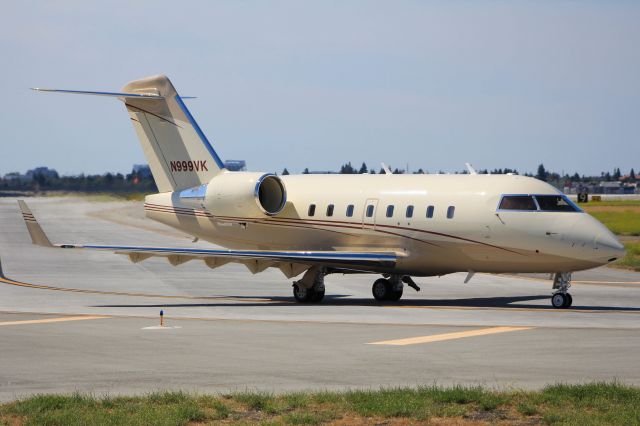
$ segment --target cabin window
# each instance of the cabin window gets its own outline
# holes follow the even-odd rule
[[[394,209],[394,205],[388,205],[386,211],[386,217],[390,218],[393,217]]]
[[[314,217],[316,205],[314,204],[310,204],[308,210],[308,216],[312,217],[313,215]]]
[[[455,206],[449,206],[447,210],[447,217],[448,219],[452,219],[454,217],[455,211]]]
[[[326,212],[326,216],[329,217],[333,216],[334,209],[334,205],[333,204],[329,204],[327,207]]]
[[[406,209],[406,217],[408,218],[412,218],[414,209],[414,206],[412,205],[408,205]]]
[[[535,198],[539,206],[540,210],[544,211],[563,212],[577,212],[582,211],[574,203],[565,196],[561,195],[535,195]]]
[[[372,217],[374,212],[374,205],[369,205],[367,206],[366,215],[368,217]]]
[[[537,210],[536,204],[532,196],[528,195],[507,195],[502,197],[499,207],[500,210],[512,210],[533,211]]]
[[[429,218],[433,218],[434,212],[434,206],[430,205],[432,206],[428,206],[426,212],[426,217]]]
[[[348,205],[346,211],[346,216],[348,217],[352,217],[354,212],[354,205],[350,204],[352,205]]]

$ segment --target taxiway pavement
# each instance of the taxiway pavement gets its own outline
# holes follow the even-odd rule
[[[229,265],[213,270],[196,261],[173,267],[160,258],[133,264],[124,256],[101,252],[46,249],[32,245],[14,199],[1,199],[0,204],[0,258],[5,277],[0,280],[0,401],[40,392],[142,393],[164,389],[216,392],[251,389],[274,391],[450,384],[481,385],[503,388],[538,388],[551,383],[614,380],[640,385],[640,274],[606,268],[574,274],[573,309],[557,311],[550,306],[551,282],[540,277],[516,277],[478,274],[466,285],[463,274],[417,279],[423,290],[417,293],[407,287],[402,301],[384,306],[373,301],[370,291],[373,275],[333,275],[326,277],[327,295],[321,305],[298,305],[291,300],[291,282],[275,269],[253,276],[243,265]],[[209,247],[205,242],[192,243],[190,236],[144,219],[141,202],[103,202],[64,198],[35,198],[27,202],[52,241],[59,242]],[[157,328],[159,310],[164,312],[167,327]]]

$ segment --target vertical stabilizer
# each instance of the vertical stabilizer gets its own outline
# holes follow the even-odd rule
[[[130,94],[152,95],[148,97],[124,97],[124,101],[157,185],[160,192],[174,191],[194,187],[208,182],[223,169],[224,165],[203,133],[168,78],[162,74],[130,82],[121,91]]]

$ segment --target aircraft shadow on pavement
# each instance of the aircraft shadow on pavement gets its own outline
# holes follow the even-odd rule
[[[426,299],[420,300],[410,299],[393,302],[377,302],[369,298],[353,298],[348,295],[327,295],[321,303],[304,305],[302,306],[348,306],[414,308],[422,308],[503,309],[522,309],[546,311],[565,311],[580,310],[611,312],[640,312],[640,308],[630,307],[600,306],[575,305],[567,310],[558,310],[549,304],[540,305],[525,302],[550,299],[550,295],[485,297],[453,299]],[[111,308],[161,308],[178,307],[182,308],[213,307],[248,307],[289,306],[302,305],[295,302],[291,297],[237,296],[216,296],[215,298],[226,299],[230,302],[183,303],[123,304],[93,305],[92,307]],[[265,300],[256,302],[257,298]],[[241,301],[248,298],[246,302]]]

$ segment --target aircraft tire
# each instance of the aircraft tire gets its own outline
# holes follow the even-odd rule
[[[316,292],[312,288],[306,289],[302,287],[297,284],[293,284],[293,295],[296,301],[300,303],[311,303],[315,301],[316,296]],[[324,291],[322,295],[324,297]]]
[[[325,291],[324,289],[319,291],[317,290],[312,290],[314,295],[312,302],[313,303],[318,303],[322,301],[325,295]]]
[[[565,308],[567,307],[567,303],[569,299],[566,294],[560,293],[557,293],[553,294],[551,299],[551,303],[553,307],[558,309]]]
[[[400,300],[403,294],[403,290],[402,289],[398,290],[394,290],[392,289],[390,293],[389,298],[386,300],[392,301],[396,301]]]
[[[565,296],[566,300],[564,306],[562,307],[567,308],[571,307],[572,303],[572,296],[568,293],[566,293]]]
[[[392,291],[391,283],[387,279],[381,278],[374,282],[372,289],[372,293],[376,301],[385,301],[390,300],[390,295]]]

